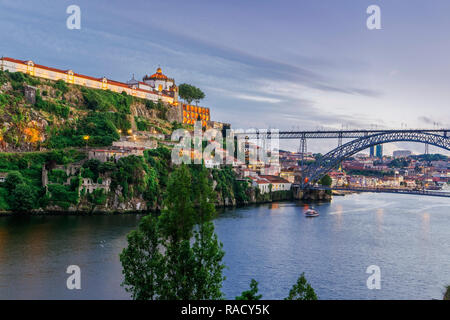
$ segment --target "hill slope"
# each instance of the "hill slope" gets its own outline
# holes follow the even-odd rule
[[[172,131],[174,125],[165,120],[165,116],[169,107],[160,102],[156,103],[127,95],[109,91],[93,89],[67,84],[63,80],[55,81],[39,79],[22,73],[12,73],[0,71],[0,151],[32,151],[36,150],[86,146],[86,141],[82,137],[89,134],[90,138],[87,142],[88,146],[108,146],[114,141],[119,139],[119,132],[126,132],[130,129],[137,130],[150,130],[166,134]],[[26,93],[27,89],[34,94],[36,98],[30,99]]]

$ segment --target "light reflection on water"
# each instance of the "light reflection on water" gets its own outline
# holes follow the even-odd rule
[[[257,279],[263,298],[272,299],[283,299],[303,271],[322,299],[422,299],[441,298],[444,285],[450,284],[450,205],[449,199],[400,195],[366,194],[355,194],[334,198],[332,202],[312,205],[321,215],[315,218],[304,218],[305,204],[285,202],[223,210],[215,221],[216,229],[220,239],[224,244],[227,279],[223,288],[227,298],[233,298],[248,288],[251,277]],[[9,299],[19,298],[60,299],[125,299],[129,296],[120,285],[122,278],[118,255],[126,244],[126,234],[136,226],[140,215],[113,215],[109,216],[85,216],[9,217],[0,219],[0,298]],[[82,272],[82,291],[70,291],[66,289],[66,267],[72,264],[80,265]],[[381,266],[382,290],[367,290],[366,285],[366,267],[373,264]]]

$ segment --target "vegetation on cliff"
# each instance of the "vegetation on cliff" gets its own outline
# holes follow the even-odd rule
[[[13,73],[0,71],[0,151],[0,174],[12,183],[8,188],[0,181],[0,211],[56,210],[72,211],[159,210],[163,204],[163,195],[167,188],[169,174],[173,169],[170,159],[171,150],[162,145],[155,150],[146,150],[143,156],[128,156],[113,162],[102,163],[97,160],[87,160],[87,147],[99,147],[108,146],[119,139],[121,133],[138,130],[169,134],[175,129],[185,126],[167,121],[168,106],[161,102],[154,102],[107,90],[92,89],[66,83],[62,80],[56,81],[40,79],[19,72]],[[284,199],[289,195],[279,193],[261,194],[246,180],[237,180],[235,172],[229,166],[219,169],[208,169],[208,179],[213,180],[217,206],[225,206]],[[197,88],[186,85],[184,93],[194,100],[202,99],[203,94]],[[197,175],[196,166],[188,166],[191,175]]]
[[[129,202],[134,200],[143,204],[142,209],[159,210],[163,204],[163,197],[168,185],[169,174],[176,168],[171,163],[171,150],[163,145],[155,149],[145,151],[143,156],[137,156],[133,155],[121,158],[116,162],[108,161],[103,163],[95,159],[87,160],[85,150],[68,149],[43,152],[11,153],[0,153],[0,172],[6,175],[6,181],[0,184],[0,210],[25,211],[33,209],[66,210],[70,208],[77,211],[113,211],[118,210],[121,203]],[[235,172],[229,166],[221,169],[205,169],[207,173],[207,179],[213,183],[215,195],[215,204],[219,206],[239,205],[261,201],[280,200],[285,199],[288,195],[281,195],[281,192],[263,195],[259,195],[247,180],[237,180]],[[102,184],[106,179],[110,181],[108,193],[100,188],[90,193],[86,191],[82,182],[85,178],[96,184]],[[186,167],[192,176],[199,176],[199,165],[190,165]],[[18,198],[20,192],[27,200],[23,206],[13,200]],[[42,177],[43,169],[47,170],[48,184],[44,187]],[[22,186],[15,190],[18,185],[27,185],[27,187]],[[68,174],[69,171],[76,171]]]
[[[100,146],[109,146],[120,137],[119,132],[125,133],[133,127],[139,130],[153,130],[167,134],[173,125],[166,120],[168,108],[163,102],[154,102],[130,96],[124,92],[119,93],[108,90],[93,89],[65,83],[61,80],[56,81],[40,79],[19,72],[13,73],[6,71],[0,71],[0,149],[4,151],[36,151],[43,148],[50,149],[57,149],[71,147]],[[35,94],[34,100],[26,96],[25,90],[29,86],[33,87],[28,89]],[[82,138],[89,135],[88,140]]]
[[[46,164],[50,167],[54,167],[58,165],[65,165],[76,162],[84,158],[84,154],[76,150],[54,150],[50,152],[5,153],[0,153],[0,171],[7,174],[5,182],[0,183],[0,210],[11,210],[18,211],[42,208],[47,206],[50,200],[42,184],[42,167]],[[62,195],[62,188],[59,188],[54,194],[59,194],[64,203],[73,199],[68,188]],[[52,181],[57,181],[61,178],[60,173],[56,172],[50,176]]]

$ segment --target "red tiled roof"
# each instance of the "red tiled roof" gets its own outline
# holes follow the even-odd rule
[[[59,73],[66,73],[72,69],[70,69],[64,70],[45,66],[38,64],[33,63],[34,67]],[[102,81],[104,77],[97,78],[77,73],[74,72],[73,75],[77,77],[95,81]],[[0,60],[3,60],[26,65],[29,60],[20,60],[12,58],[6,57],[2,57]],[[109,79],[107,79],[107,83],[125,88],[131,88],[125,83]],[[155,92],[143,89],[137,88],[138,89],[134,89],[134,90],[147,93],[156,94]],[[172,96],[162,93],[159,94],[161,95],[169,98],[173,98]]]
[[[267,180],[272,183],[290,183],[290,182],[283,178],[277,176],[265,175],[261,175],[260,177]]]

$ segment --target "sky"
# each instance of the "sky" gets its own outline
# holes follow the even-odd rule
[[[30,59],[39,64],[64,69],[71,69],[78,73],[126,82],[134,74],[137,79],[147,74],[153,74],[158,66],[178,83],[189,83],[201,88],[207,96],[201,105],[211,108],[211,119],[232,124],[232,128],[275,128],[281,130],[403,128],[450,128],[450,37],[450,0],[421,1],[413,0],[384,1],[380,0],[245,0],[133,1],[99,0],[93,1],[65,0],[0,0],[0,55],[26,60]],[[81,10],[81,30],[69,30],[66,26],[68,5],[78,5]],[[369,30],[366,25],[368,6],[379,5],[381,12],[381,30]],[[423,153],[423,144],[386,144],[385,153],[407,148],[417,153]],[[308,143],[309,151],[326,152],[337,145],[337,141],[325,141]],[[298,147],[291,141],[281,146],[293,150]],[[430,152],[445,152],[430,147]]]

